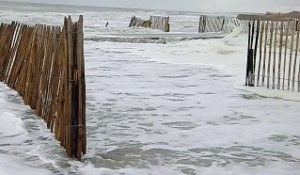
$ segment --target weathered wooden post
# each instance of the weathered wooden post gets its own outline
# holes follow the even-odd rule
[[[66,145],[67,153],[69,157],[75,157],[80,160],[82,155],[86,152],[85,126],[85,87],[84,70],[83,37],[83,18],[81,15],[77,23],[73,24],[70,16],[67,18],[65,18],[65,24],[66,40],[67,58],[68,64],[66,65],[67,75],[67,84],[65,85],[66,99],[65,109],[67,118],[66,120],[68,124],[67,129],[67,138]]]

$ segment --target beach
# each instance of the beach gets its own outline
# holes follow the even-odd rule
[[[23,104],[22,99],[17,93],[0,82],[0,156],[0,175],[25,174],[69,174],[96,175],[116,174],[137,175],[141,174],[188,175],[198,174],[209,175],[219,174],[230,175],[238,174],[249,175],[255,174],[268,175],[294,175],[300,171],[300,129],[299,106],[300,98],[299,93],[248,87],[244,86],[245,79],[247,50],[247,34],[238,28],[224,37],[202,39],[191,37],[197,35],[200,12],[167,11],[94,7],[65,6],[0,2],[0,21],[8,23],[15,21],[27,24],[37,24],[62,25],[64,16],[71,14],[75,19],[80,15],[84,15],[84,37],[87,97],[87,154],[79,161],[67,157],[42,119],[35,115],[31,109]],[[162,31],[142,28],[128,28],[129,20],[134,15],[147,18],[151,15],[170,16],[171,36],[161,42],[150,42],[144,37],[149,35],[166,36]],[[123,41],[126,36],[138,36],[138,39]],[[213,14],[235,16],[236,12],[222,13]],[[109,26],[105,26],[108,20]]]

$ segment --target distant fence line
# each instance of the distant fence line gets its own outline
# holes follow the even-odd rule
[[[230,33],[237,27],[241,27],[247,29],[245,26],[245,23],[240,21],[235,17],[223,16],[215,16],[201,15],[199,19],[199,26],[198,31],[199,33],[214,32],[219,32]]]
[[[129,26],[130,27],[142,27],[156,29],[161,30],[167,32],[169,32],[170,28],[169,19],[169,17],[156,16],[152,16],[151,15],[150,20],[144,20],[140,18],[133,16],[131,19]]]
[[[236,17],[226,16],[201,15],[199,19],[198,32],[198,33],[215,32],[231,33],[236,27],[240,27],[245,31],[247,31],[247,26],[248,28],[247,22],[238,20]],[[157,16],[150,16],[150,20],[144,20],[135,16],[133,16],[130,21],[129,27],[142,27],[156,29],[168,32],[170,31],[169,17]]]
[[[83,49],[83,17],[80,16],[78,22],[73,23],[70,16],[65,19],[63,28],[54,26],[38,25],[30,26],[14,22],[10,24],[1,24],[0,29],[0,80],[19,93],[23,97],[24,103],[29,105],[36,113],[44,119],[51,131],[55,133],[56,139],[60,141],[60,145],[64,147],[69,157],[74,157],[80,160],[82,155],[86,153],[85,94],[84,56]]]
[[[300,13],[293,13],[279,16],[255,16],[239,15],[239,18],[243,20],[251,20],[248,24],[248,52],[247,56],[246,79],[245,85],[250,86],[261,86],[273,89],[290,90],[300,92],[300,58],[299,54],[300,50]]]

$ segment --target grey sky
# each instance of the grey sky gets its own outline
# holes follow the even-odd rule
[[[86,0],[88,1],[80,0],[14,0],[12,1],[27,2],[49,3],[56,4],[63,4],[84,5],[99,6],[122,7],[140,8],[157,9],[183,10],[198,11],[253,11],[257,12],[262,11],[283,11],[300,10],[300,0]],[[12,0],[5,0],[8,1]]]

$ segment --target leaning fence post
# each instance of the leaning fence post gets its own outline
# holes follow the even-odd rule
[[[254,33],[254,20],[252,25],[252,27],[250,22],[249,21],[248,28],[248,44],[247,61],[246,76],[246,80],[245,85],[248,86],[254,86],[254,80],[253,63],[253,49],[252,49]]]
[[[256,64],[257,52],[259,38],[260,24],[260,20],[257,20],[256,23],[256,35],[255,40],[254,51],[253,55],[254,53],[253,57],[254,55],[253,60],[253,76],[254,74],[253,78],[253,81],[256,81],[255,80]],[[259,71],[258,74],[257,76],[259,76]],[[254,24],[253,22],[253,26],[254,28]],[[253,82],[253,86],[254,86],[254,82]]]

